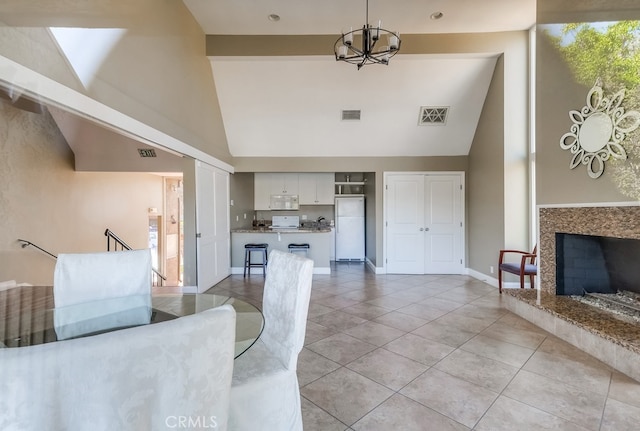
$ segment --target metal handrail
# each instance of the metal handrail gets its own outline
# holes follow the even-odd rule
[[[107,251],[111,251],[110,246],[111,248],[111,238],[114,242],[114,251],[118,251],[118,246],[120,246],[120,250],[132,250],[132,248],[125,242],[121,239],[113,232],[107,228],[104,234],[107,238]],[[151,269],[159,279],[159,285],[162,286],[164,282],[168,279],[154,268]]]
[[[16,240],[21,243],[21,247],[24,248],[31,246],[41,251],[54,258],[55,259],[57,259],[57,256],[44,249],[37,245],[29,241],[21,239]]]

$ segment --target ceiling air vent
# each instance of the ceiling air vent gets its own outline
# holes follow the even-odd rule
[[[342,110],[342,120],[345,121],[359,121],[361,117],[361,110]]]
[[[449,107],[426,107],[424,106],[420,108],[419,125],[443,125],[446,123],[446,119],[448,112]]]
[[[156,153],[154,149],[138,149],[139,155],[144,158],[147,157],[156,157]]]

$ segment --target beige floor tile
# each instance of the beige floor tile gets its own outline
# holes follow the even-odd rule
[[[376,349],[377,346],[359,340],[346,334],[339,333],[314,343],[307,345],[306,348],[331,360],[340,364],[344,365]]]
[[[456,350],[437,363],[434,368],[496,392],[501,392],[509,383],[519,370],[517,367],[510,366],[503,363],[461,350]]]
[[[472,429],[498,396],[498,393],[442,372],[431,368],[400,391],[404,395]]]
[[[602,421],[602,425],[599,431],[637,431],[640,427],[640,408],[627,404],[618,401],[613,399],[608,399],[605,409]]]
[[[326,327],[316,323],[308,319],[306,327],[305,342],[304,340],[305,345],[310,344],[335,334],[337,331]]]
[[[425,320],[430,321],[434,320],[448,313],[448,311],[432,307],[423,303],[415,303],[401,308],[397,310],[398,312],[420,318]]]
[[[585,428],[543,411],[501,395],[489,409],[473,430],[480,431],[509,431],[520,430],[524,431],[533,430],[579,431],[586,431]]]
[[[339,309],[351,306],[357,304],[362,301],[346,298],[339,294],[337,295],[329,296],[317,299],[314,303],[327,306],[334,309]]]
[[[366,322],[367,320],[338,310],[309,319],[312,321],[335,331],[342,331]]]
[[[458,309],[451,312],[437,319],[436,321],[442,324],[447,325],[478,334],[491,325],[494,322],[483,319],[479,319],[471,316],[467,316],[457,313]]]
[[[367,303],[384,308],[388,310],[396,310],[399,308],[403,307],[412,303],[411,301],[386,295],[366,302]]]
[[[623,374],[614,371],[612,375],[611,385],[609,393],[609,397],[627,404],[640,408],[640,383]]]
[[[370,320],[389,312],[386,308],[376,306],[371,304],[365,303],[360,303],[340,310],[346,313],[351,314],[364,319]]]
[[[532,349],[537,349],[547,336],[539,332],[529,331],[525,329],[521,329],[504,323],[499,320],[484,330],[481,334],[495,339],[504,341],[524,347]]]
[[[404,335],[404,331],[374,322],[368,321],[362,324],[344,331],[347,334],[366,342],[377,346],[381,346]]]
[[[456,349],[452,347],[435,341],[425,339],[416,335],[411,334],[407,334],[383,346],[384,348],[398,354],[428,366],[433,365]]]
[[[347,425],[351,425],[364,416],[388,398],[393,395],[393,391],[359,374],[345,368],[341,368],[302,388],[301,392],[304,397]]]
[[[412,331],[412,334],[418,335],[427,339],[437,341],[441,343],[449,345],[453,347],[458,347],[477,335],[476,333],[463,330],[453,326],[440,323],[436,320],[428,323]]]
[[[398,394],[395,394],[360,420],[354,424],[352,428],[357,431],[387,431],[391,430],[404,431],[423,431],[427,430],[440,431],[462,431],[469,430],[469,428],[446,417],[410,399]]]
[[[334,417],[329,414],[306,399],[303,396],[301,400],[302,408],[303,427],[305,431],[344,431],[350,428]]]
[[[379,323],[402,330],[408,332],[413,330],[427,323],[427,320],[412,316],[402,313],[395,311],[393,311],[373,319],[373,321]]]
[[[597,394],[536,374],[526,371],[520,371],[504,391],[504,395],[557,416],[591,430],[598,430],[604,409],[605,396]]]
[[[341,367],[341,365],[326,358],[308,349],[303,348],[298,357],[297,372],[298,380],[300,386],[304,386],[309,383]]]
[[[327,313],[335,311],[335,309],[319,304],[314,303],[310,303],[309,309],[308,312],[308,318],[310,319],[314,317],[320,316]]]
[[[449,312],[457,309],[463,306],[464,304],[459,302],[453,301],[445,298],[434,297],[430,297],[418,303],[421,304],[428,305],[429,307]]]
[[[377,349],[348,364],[347,368],[359,373],[395,391],[399,390],[428,369],[428,366],[412,360],[405,357],[384,349]]]
[[[611,371],[603,367],[599,367],[591,361],[585,363],[579,360],[570,360],[568,359],[560,360],[555,356],[546,352],[536,351],[522,369],[528,371],[538,374],[593,392],[606,395],[609,390],[611,379]]]
[[[528,359],[532,356],[534,350],[481,335],[478,335],[464,344],[460,348],[463,350],[496,360],[515,367],[522,367]]]

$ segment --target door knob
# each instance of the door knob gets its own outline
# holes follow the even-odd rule
[[[421,228],[418,230],[423,231],[424,231],[424,228]]]
[[[429,228],[425,228],[425,231],[429,231]]]

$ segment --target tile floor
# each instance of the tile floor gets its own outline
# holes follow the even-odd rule
[[[497,289],[467,276],[375,275],[362,264],[342,263],[334,265],[332,275],[314,275],[305,346],[299,357],[298,368],[305,431],[382,430],[599,430],[640,430],[640,384],[504,309]],[[213,288],[212,292],[226,292],[259,305],[262,297],[263,276],[256,275],[246,278],[234,274]]]

